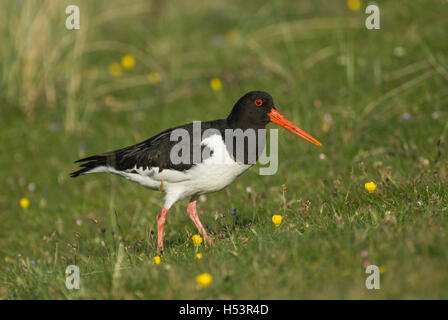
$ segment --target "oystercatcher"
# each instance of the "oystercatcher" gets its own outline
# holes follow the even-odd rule
[[[159,253],[163,248],[163,239],[164,225],[168,211],[173,204],[188,197],[190,201],[187,208],[187,212],[197,228],[210,245],[212,240],[200,221],[196,209],[196,202],[199,195],[217,191],[223,189],[255,163],[249,161],[248,150],[252,143],[245,137],[243,145],[243,159],[238,159],[236,151],[237,141],[230,149],[225,140],[227,130],[238,130],[242,131],[253,130],[257,133],[271,121],[282,126],[296,135],[320,147],[320,142],[293,124],[280,114],[274,105],[273,98],[268,93],[261,91],[254,91],[246,94],[237,101],[228,117],[223,119],[205,122],[200,122],[200,141],[195,141],[190,137],[195,135],[195,122],[168,129],[146,140],[135,145],[81,159],[75,162],[82,162],[81,169],[71,174],[71,178],[90,173],[110,173],[118,175],[152,190],[160,190],[166,193],[164,205],[157,216],[158,234],[157,248]],[[187,153],[186,161],[173,160],[173,149],[179,143],[179,139],[172,139],[175,132],[185,132],[187,137],[187,147],[181,151]],[[199,147],[199,155],[208,154],[208,156],[196,158],[194,152]],[[256,151],[256,159],[261,151],[259,147]],[[209,135],[202,135],[207,131]]]

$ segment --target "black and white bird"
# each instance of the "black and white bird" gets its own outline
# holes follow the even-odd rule
[[[164,225],[167,213],[173,204],[186,198],[190,198],[187,211],[198,230],[204,237],[208,243],[212,245],[212,240],[200,221],[196,209],[196,202],[199,195],[222,190],[253,165],[253,161],[249,161],[248,151],[253,143],[245,139],[243,145],[244,156],[238,158],[237,149],[238,141],[231,148],[225,139],[227,130],[254,130],[257,134],[260,129],[264,129],[269,122],[277,123],[298,136],[320,147],[320,142],[290,122],[278,112],[274,105],[273,98],[268,93],[261,91],[254,91],[246,94],[238,100],[227,118],[204,122],[200,122],[200,140],[195,142],[195,122],[168,129],[146,140],[135,145],[81,159],[75,162],[81,162],[81,169],[72,173],[71,177],[93,173],[110,173],[118,175],[143,186],[149,189],[164,191],[166,195],[164,205],[157,216],[158,232],[157,248],[159,252],[163,249],[163,241]],[[172,150],[180,142],[179,137],[173,140],[173,133],[184,132],[189,136],[187,147],[181,150],[188,153],[184,159],[189,161],[172,160],[173,156],[178,154]],[[199,160],[194,154],[195,150],[200,152]],[[256,150],[257,159],[262,150]]]

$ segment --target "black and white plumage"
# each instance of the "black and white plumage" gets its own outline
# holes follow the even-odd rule
[[[196,210],[196,200],[199,195],[221,190],[230,184],[240,175],[250,168],[253,164],[247,155],[248,141],[244,141],[244,148],[246,153],[242,159],[236,158],[236,143],[233,144],[234,148],[230,148],[225,142],[225,129],[232,129],[252,129],[256,131],[263,129],[270,121],[278,123],[297,135],[317,145],[320,143],[284,118],[276,110],[272,98],[267,92],[255,91],[248,93],[238,100],[229,116],[225,119],[203,122],[200,127],[202,140],[190,139],[189,144],[190,157],[188,163],[173,163],[170,156],[172,148],[179,142],[170,140],[172,132],[177,129],[184,129],[192,138],[195,133],[193,123],[188,124],[166,130],[138,144],[121,149],[92,156],[76,161],[81,163],[81,169],[72,173],[71,177],[92,173],[112,173],[118,175],[152,190],[163,190],[166,194],[164,207],[157,217],[158,225],[158,249],[163,249],[163,228],[167,211],[176,202],[187,198],[191,198],[187,211],[198,229],[211,244],[210,238],[200,222]],[[200,150],[202,155],[207,148],[206,156],[196,161],[192,154],[193,150]],[[256,151],[256,159],[262,151],[259,147]],[[211,134],[205,135],[210,129],[214,129]]]

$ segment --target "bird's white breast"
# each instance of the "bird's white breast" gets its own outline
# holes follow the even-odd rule
[[[241,174],[251,167],[251,165],[238,163],[234,161],[229,154],[221,135],[212,135],[201,142],[202,145],[213,151],[210,157],[206,158],[202,162],[195,165],[191,168],[185,171],[185,175],[189,175],[189,179],[176,183],[170,183],[166,185],[167,193],[178,193],[184,198],[196,194],[202,194],[217,191],[222,189],[234,181]]]

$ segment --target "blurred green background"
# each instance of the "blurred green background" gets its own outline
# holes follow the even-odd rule
[[[2,0],[0,60],[0,299],[128,299],[207,298],[230,299],[306,299],[448,298],[447,140],[448,122],[448,2],[441,0],[417,1],[375,1],[380,8],[381,30],[366,30],[364,8],[372,2],[351,0],[325,1],[190,1],[25,1]],[[159,265],[154,263],[156,215],[163,203],[163,194],[149,191],[112,175],[92,175],[70,180],[77,158],[135,144],[167,128],[196,120],[208,120],[226,117],[238,97],[251,90],[264,90],[272,94],[280,112],[323,143],[322,149],[301,141],[285,130],[279,130],[279,170],[275,176],[259,176],[256,166],[225,190],[201,199],[198,210],[204,224],[215,240],[214,248],[195,247],[190,238],[197,232],[187,216],[185,202],[175,205],[167,217],[165,252]],[[65,268],[72,263],[81,268],[81,290],[68,290],[65,286]],[[365,265],[374,264],[381,268],[381,290],[366,290]],[[65,7],[74,4],[80,7],[81,30],[65,29]],[[209,272],[213,280],[206,288],[196,282],[196,275]],[[276,213],[284,216],[281,226],[275,227],[270,218]],[[372,180],[378,185],[374,193],[368,193],[363,185]],[[195,258],[196,251],[202,253],[202,259]]]

